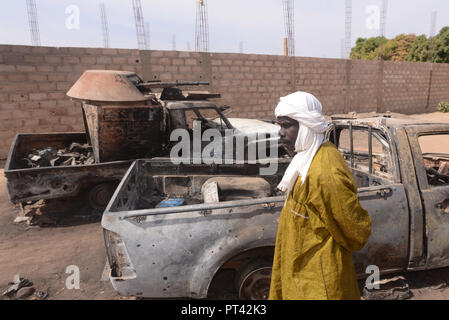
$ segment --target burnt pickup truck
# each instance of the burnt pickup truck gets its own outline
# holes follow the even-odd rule
[[[253,119],[229,118],[224,114],[231,111],[228,106],[220,106],[209,100],[221,96],[205,91],[183,91],[178,87],[187,86],[209,85],[208,83],[192,82],[169,82],[153,81],[146,83],[134,72],[106,70],[87,70],[66,94],[82,104],[83,117],[86,133],[17,134],[11,146],[4,172],[6,178],[9,198],[13,203],[24,203],[30,201],[58,199],[73,199],[81,194],[82,200],[86,198],[90,209],[103,211],[116,187],[133,160],[141,158],[169,157],[171,149],[175,142],[171,141],[171,134],[176,130],[185,132],[192,142],[195,129],[204,130],[213,129],[220,134],[230,133],[230,139],[242,138],[259,133],[255,139],[244,140],[248,149],[254,144],[270,147],[274,146],[281,153],[285,152],[279,143],[278,126],[267,121]],[[207,145],[208,141],[201,141],[201,149]]]
[[[278,173],[266,176],[259,174],[260,164],[197,166],[191,165],[175,166],[169,162],[154,160],[138,160],[130,168],[115,192],[102,217],[102,222],[112,285],[121,295],[166,298],[178,297],[206,298],[213,279],[219,270],[232,269],[230,282],[234,283],[240,299],[266,299],[269,291],[272,260],[278,223],[284,197],[275,190],[289,160],[280,158]],[[364,248],[353,255],[358,277],[363,279],[368,266],[376,265],[382,274],[439,268],[449,266],[449,124],[418,123],[399,119],[373,117],[368,119],[344,119],[332,121],[325,136],[337,146],[351,168],[358,186],[358,194],[362,205],[373,218],[372,233]]]
[[[30,167],[27,161],[27,156],[34,150],[49,148],[56,150],[69,147],[73,142],[84,145],[88,143],[88,134],[81,132],[77,133],[20,134],[16,134],[9,152],[4,172],[7,182],[7,188],[10,201],[18,203],[43,199],[51,199],[75,197],[83,192],[91,208],[97,210],[104,210],[116,187],[131,164],[136,159],[129,155],[128,160],[98,162],[89,164]],[[173,143],[169,141],[171,131],[177,129],[185,129],[193,135],[194,119],[201,123],[202,130],[216,129],[220,131],[231,130],[233,137],[246,136],[251,133],[258,132],[267,134],[267,144],[269,145],[268,139],[274,139],[273,143],[278,145],[278,126],[269,122],[255,119],[229,118],[223,113],[223,109],[213,102],[201,100],[181,101],[175,100],[171,101],[164,101],[164,107],[166,111],[167,133],[163,140],[157,141],[164,147],[156,154],[150,156],[169,157]],[[144,118],[148,119],[149,107]],[[283,153],[283,149],[279,146],[279,152]]]
[[[102,210],[108,202],[119,181],[126,172],[133,160],[108,162],[77,165],[70,165],[30,167],[25,160],[28,154],[34,150],[49,148],[56,150],[68,147],[73,143],[87,144],[87,135],[82,132],[74,133],[22,134],[16,135],[11,146],[5,166],[4,174],[7,179],[7,190],[10,201],[17,204],[41,200],[74,198],[79,195],[87,201],[88,207],[92,210]]]

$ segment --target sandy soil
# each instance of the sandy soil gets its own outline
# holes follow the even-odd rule
[[[100,282],[106,259],[101,226],[99,221],[75,224],[63,227],[59,226],[46,227],[28,226],[24,223],[18,224],[13,223],[14,218],[18,215],[20,209],[9,202],[6,191],[6,180],[3,174],[3,170],[0,171],[0,293],[4,291],[17,274],[32,281],[36,289],[49,292],[48,299],[123,299],[113,289],[109,281]],[[409,281],[413,295],[412,299],[449,299],[449,268],[438,270],[403,274]],[[81,276],[80,289],[67,290],[64,282],[71,275],[65,273],[68,265],[75,265],[79,267]],[[393,116],[415,118],[425,121],[435,120],[449,123],[449,114],[434,113],[430,114],[406,116],[393,114]],[[212,287],[215,298],[235,298],[232,292],[220,285],[220,281]],[[228,277],[223,274],[221,283],[226,283]]]
[[[32,281],[36,290],[48,291],[48,299],[116,299],[120,298],[113,289],[110,283],[100,281],[106,258],[101,226],[99,222],[68,227],[51,227],[47,228],[29,227],[25,223],[17,224],[13,223],[14,218],[18,215],[20,209],[9,202],[6,191],[6,180],[3,174],[3,170],[0,171],[0,290],[4,291],[17,274]],[[80,273],[80,289],[67,290],[64,282],[72,274],[65,274],[68,265],[75,265],[79,267]]]

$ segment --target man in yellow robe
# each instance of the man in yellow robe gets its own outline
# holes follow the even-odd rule
[[[297,92],[281,98],[275,113],[281,128],[279,134],[282,142],[296,154],[288,168],[278,188],[287,192],[287,199],[282,210],[278,229],[273,264],[269,299],[361,299],[352,257],[352,253],[363,248],[371,232],[371,219],[367,211],[362,208],[357,197],[357,187],[351,171],[335,146],[329,142],[323,142],[327,124],[323,116],[321,103],[312,95],[304,92]]]

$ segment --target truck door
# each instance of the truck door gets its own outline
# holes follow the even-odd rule
[[[327,131],[331,142],[336,141],[339,150],[351,168],[358,187],[359,200],[363,208],[368,211],[372,219],[372,232],[366,245],[361,251],[354,253],[353,257],[357,274],[365,274],[368,265],[376,265],[382,273],[406,269],[408,261],[409,229],[409,219],[408,204],[405,190],[398,173],[397,154],[387,130],[374,129],[367,126],[337,125],[335,136],[332,131]]]
[[[406,128],[412,150],[419,185],[424,208],[427,244],[427,257],[426,268],[433,268],[449,266],[449,126],[445,125],[428,125],[424,126],[414,126]]]

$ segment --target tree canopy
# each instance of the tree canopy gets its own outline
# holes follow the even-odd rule
[[[428,38],[424,35],[417,36],[414,34],[401,34],[392,39],[388,39],[384,37],[358,38],[355,46],[351,49],[350,59],[371,60],[402,61],[424,62],[449,63],[449,25],[440,30],[436,36]]]

